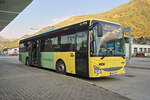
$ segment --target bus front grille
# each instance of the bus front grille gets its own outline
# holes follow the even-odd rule
[[[113,67],[109,68],[103,68],[104,71],[114,71],[119,70],[123,67]]]

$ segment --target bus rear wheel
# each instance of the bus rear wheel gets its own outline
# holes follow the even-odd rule
[[[56,72],[63,74],[66,74],[66,68],[64,63],[62,62],[64,61],[58,61],[56,64]]]

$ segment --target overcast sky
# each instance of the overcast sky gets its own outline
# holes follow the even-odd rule
[[[18,38],[24,35],[28,34],[32,34],[37,31],[43,28],[44,27],[53,25],[66,19],[72,16],[76,16],[80,15],[91,14],[101,13],[109,10],[125,3],[129,2],[131,0],[33,0],[33,2],[16,17],[13,21],[0,32],[0,35],[7,38]]]

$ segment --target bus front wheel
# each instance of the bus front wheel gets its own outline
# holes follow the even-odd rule
[[[63,74],[66,74],[66,68],[64,63],[62,62],[64,61],[58,61],[56,64],[56,72]]]

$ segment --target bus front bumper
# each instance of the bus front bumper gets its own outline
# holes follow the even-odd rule
[[[118,75],[125,74],[125,68],[123,67],[115,67],[105,68],[101,69],[97,67],[94,67],[93,69],[93,73],[88,77],[92,78],[105,77],[106,77]]]

